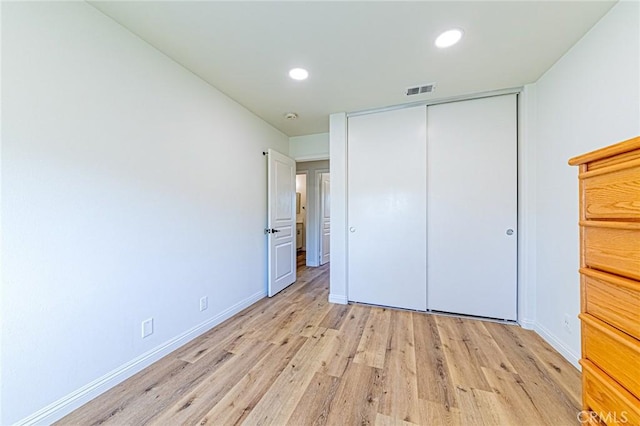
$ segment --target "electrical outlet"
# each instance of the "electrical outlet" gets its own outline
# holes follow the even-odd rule
[[[206,296],[204,296],[200,298],[200,311],[203,311],[207,309],[208,307],[208,297]]]
[[[569,333],[571,333],[570,318],[569,314],[565,314],[564,317],[564,326],[565,330]]]
[[[142,338],[145,338],[153,334],[153,318],[149,318],[149,319],[143,321],[142,324]]]

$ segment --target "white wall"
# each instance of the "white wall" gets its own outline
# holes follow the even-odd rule
[[[302,136],[292,137],[289,140],[290,145],[289,156],[298,161],[324,160],[329,159],[329,133],[321,133]]]
[[[319,245],[320,231],[318,205],[319,203],[318,195],[319,191],[319,186],[316,180],[316,171],[329,171],[329,160],[322,161],[318,161],[300,162],[296,163],[297,172],[307,172],[306,201],[306,231],[305,235],[306,257],[306,264],[309,266],[319,266]]]
[[[5,300],[4,293],[4,285],[2,279],[2,246],[1,241],[3,240],[2,211],[2,193],[1,189],[2,183],[2,119],[2,109],[4,106],[2,89],[2,85],[0,80],[0,424],[3,424],[3,385],[2,369],[3,361],[3,335],[4,333],[2,325],[4,322],[4,305],[3,300]],[[1,63],[3,42],[2,41],[2,13],[3,7],[1,2],[0,4],[0,79],[1,81],[2,70]]]
[[[33,414],[46,424],[155,360],[159,356],[266,294],[266,246],[263,230],[266,219],[266,163],[261,151],[272,148],[288,153],[288,138],[84,2],[50,3],[2,3],[2,111],[2,340],[2,424],[11,424]],[[155,318],[155,334],[145,339],[140,338],[141,320]],[[209,310],[199,312],[199,297],[209,296]]]
[[[348,304],[347,283],[347,161],[347,117],[345,113],[335,113],[330,115],[330,145],[331,157],[330,162],[331,186],[331,203],[330,207],[331,223],[330,245],[331,255],[329,302],[333,303]]]
[[[623,1],[615,6],[566,54],[540,79],[532,90],[537,92],[537,124],[535,130],[536,149],[535,164],[536,268],[537,296],[536,311],[537,331],[574,363],[580,355],[579,302],[579,274],[578,185],[577,168],[568,166],[566,161],[571,157],[636,136],[640,134],[640,3]],[[565,313],[570,317],[571,333],[564,330],[563,323]]]

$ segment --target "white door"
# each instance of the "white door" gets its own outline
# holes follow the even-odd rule
[[[433,310],[511,320],[516,320],[517,262],[517,132],[516,94],[437,105],[428,108],[428,309]]]
[[[330,173],[321,173],[320,176],[320,233],[320,265],[323,265],[329,262],[330,258],[330,177]]]
[[[422,106],[359,116],[349,118],[348,131],[348,298],[352,301],[419,310],[426,310],[426,108]]]
[[[296,168],[295,161],[269,148],[268,155],[268,223],[266,231],[268,236],[268,295],[271,297],[291,284],[296,280],[296,247],[295,243],[296,209],[296,195],[295,182]]]

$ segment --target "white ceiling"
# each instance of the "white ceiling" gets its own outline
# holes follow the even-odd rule
[[[289,136],[328,132],[328,115],[333,112],[352,111],[520,86],[535,81],[598,21],[614,5],[613,1],[525,2],[510,1],[372,2],[284,2],[144,1],[138,2],[92,1],[91,4]],[[462,28],[465,34],[460,43],[448,49],[437,49],[433,43],[439,32],[455,27]],[[432,82],[437,84],[435,93],[406,97],[404,91],[408,86]],[[288,69],[304,66],[310,73],[309,79],[301,82],[288,79]],[[283,118],[286,112],[298,112],[299,118],[293,122]]]

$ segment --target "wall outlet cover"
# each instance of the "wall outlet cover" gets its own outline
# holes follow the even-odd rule
[[[564,327],[567,332],[571,333],[571,327],[570,316],[569,314],[565,314],[564,317]]]
[[[145,338],[153,334],[153,318],[149,318],[149,319],[143,321],[142,324],[142,338]]]

